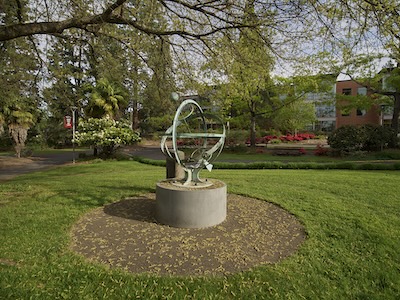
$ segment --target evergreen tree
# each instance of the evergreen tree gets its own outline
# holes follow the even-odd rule
[[[2,88],[0,90],[0,126],[2,129],[0,133],[4,132],[3,126],[6,126],[14,142],[17,157],[21,157],[21,152],[25,146],[28,131],[35,122],[35,117],[40,103],[40,99],[38,91],[38,82],[40,78],[37,72],[38,66],[37,54],[32,51],[30,39],[22,38],[20,39],[0,43],[0,85]]]

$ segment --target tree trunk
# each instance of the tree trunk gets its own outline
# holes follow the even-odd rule
[[[132,130],[136,131],[138,129],[139,125],[139,109],[138,105],[139,93],[139,79],[138,81],[139,76],[139,72],[137,67],[135,66],[133,69],[134,74],[133,97],[133,103],[132,107],[133,111],[132,120]]]
[[[399,125],[400,107],[400,93],[396,93],[394,96],[394,106],[392,118],[392,122],[391,126],[394,131],[395,129],[396,134],[400,133],[399,132]]]
[[[9,124],[9,131],[14,141],[15,145],[15,149],[17,158],[21,158],[21,153],[25,146],[25,142],[27,138],[27,136],[28,128],[24,126],[17,124]]]
[[[250,133],[250,145],[253,149],[256,145],[256,116],[254,112],[251,112],[251,116]]]
[[[134,107],[133,109],[133,113],[132,128],[134,131],[138,129],[139,125],[139,112],[137,107]]]

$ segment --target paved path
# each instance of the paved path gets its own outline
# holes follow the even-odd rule
[[[147,146],[143,147],[141,146],[137,146],[139,147],[127,148],[125,151],[131,155],[143,157],[150,159],[159,160],[165,160],[165,156],[162,152],[159,146]]]
[[[13,178],[16,176],[64,164],[71,164],[73,161],[73,152],[72,151],[65,151],[54,153],[46,153],[34,154],[28,158],[17,159],[13,156],[0,156],[0,181],[8,180]],[[134,146],[125,148],[124,152],[130,155],[140,156],[156,160],[163,160],[166,159],[159,146],[152,145],[150,146]],[[78,158],[79,153],[85,152],[91,155],[93,150],[87,151],[75,150],[75,158]]]
[[[48,168],[59,165],[67,164],[73,162],[73,154],[72,150],[70,151],[66,151],[55,153],[35,154],[28,158],[22,158],[20,161],[13,156],[0,156],[0,181],[12,179],[16,176]],[[75,158],[78,158],[79,153],[84,151],[75,151]]]

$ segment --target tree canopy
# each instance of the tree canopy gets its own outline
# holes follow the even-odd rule
[[[127,107],[131,112],[132,129],[138,128],[140,119],[148,121],[153,117],[165,117],[173,106],[168,96],[172,90],[200,92],[199,83],[214,87],[219,93],[224,92],[225,107],[232,104],[248,113],[253,140],[256,116],[269,117],[284,105],[289,105],[299,97],[290,96],[290,85],[277,85],[276,74],[280,72],[287,76],[346,73],[359,80],[373,92],[390,97],[394,109],[393,118],[395,127],[400,113],[400,89],[398,85],[398,69],[400,62],[400,10],[397,0],[341,0],[337,1],[227,0],[204,1],[192,0],[152,0],[144,1],[122,0],[75,1],[59,0],[0,0],[0,56],[3,76],[0,80],[8,88],[0,92],[0,100],[3,107],[11,108],[18,104],[22,113],[36,113],[30,110],[45,109],[47,114],[45,119],[58,127],[61,116],[70,111],[70,106],[77,106],[79,112],[98,109],[98,114],[127,114]],[[367,63],[385,55],[394,61],[386,74],[360,76],[359,71]],[[106,81],[109,88],[121,90],[110,93],[101,90],[101,81]],[[0,113],[0,123],[7,123],[8,116],[5,108]],[[381,84],[383,77],[392,88],[384,90]],[[287,96],[286,101],[280,101],[278,94]],[[313,83],[312,77],[302,82]]]
[[[163,11],[170,21],[170,28],[166,29],[157,28],[146,15],[138,15],[139,5],[153,5],[154,1],[148,1],[144,4],[139,4],[135,1],[124,0],[87,2],[83,1],[39,1],[35,0],[29,1],[7,1],[3,0],[1,5],[6,14],[0,29],[0,41],[10,40],[15,38],[40,34],[60,34],[69,29],[74,28],[94,33],[101,31],[103,25],[110,24],[130,27],[147,34],[160,36],[167,35],[177,35],[187,38],[204,38],[217,32],[233,28],[239,28],[257,25],[245,23],[240,17],[241,1],[210,1],[206,2],[174,0],[158,1],[163,7]]]

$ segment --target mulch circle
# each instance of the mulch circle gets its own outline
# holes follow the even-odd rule
[[[154,217],[155,207],[155,194],[149,194],[144,196],[127,199],[95,209],[83,216],[73,227],[71,233],[72,238],[71,249],[77,253],[91,260],[109,265],[110,267],[121,268],[136,274],[143,273],[158,275],[181,275],[185,276],[222,275],[243,271],[261,265],[275,263],[293,254],[305,239],[306,235],[303,225],[294,216],[278,206],[262,200],[231,194],[228,195],[226,220],[217,226],[199,229],[174,228],[157,223]]]

